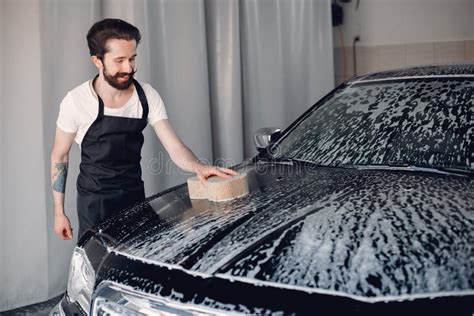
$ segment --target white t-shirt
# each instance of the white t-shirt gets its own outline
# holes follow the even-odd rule
[[[68,133],[76,133],[75,140],[80,146],[87,131],[97,117],[98,113],[98,97],[92,86],[92,79],[83,83],[67,93],[60,105],[60,110],[56,124],[62,130]],[[150,85],[146,83],[139,82],[144,91],[148,102],[149,112],[147,120],[149,125],[153,126],[157,121],[168,118],[164,104],[158,92]],[[104,115],[135,118],[141,118],[143,113],[143,109],[139,99],[136,88],[132,95],[125,105],[119,108],[114,108],[104,107]]]

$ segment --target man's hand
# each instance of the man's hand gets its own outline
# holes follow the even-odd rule
[[[55,216],[54,227],[54,231],[57,236],[62,240],[67,240],[72,239],[73,235],[72,230],[70,223],[70,222],[67,216],[63,214],[60,214]]]
[[[207,178],[208,178],[215,175],[216,176],[224,178],[230,178],[233,176],[239,175],[239,173],[233,170],[226,168],[218,167],[214,166],[198,165],[195,169],[196,175],[197,177],[203,185],[206,185]]]

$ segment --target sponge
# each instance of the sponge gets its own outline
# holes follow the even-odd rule
[[[247,173],[245,172],[230,178],[222,178],[214,176],[207,179],[207,185],[205,186],[201,183],[197,177],[192,177],[187,180],[190,199],[208,199],[217,202],[228,201],[236,198],[246,196],[249,192],[247,178]]]

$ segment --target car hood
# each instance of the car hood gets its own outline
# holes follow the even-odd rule
[[[110,248],[134,258],[141,258],[159,263],[178,265],[186,270],[233,279],[260,281],[306,289],[320,289],[367,297],[472,292],[474,279],[473,256],[474,191],[472,178],[419,172],[346,169],[287,164],[253,163],[242,167],[248,174],[250,192],[248,196],[228,202],[217,203],[204,200],[190,200],[185,184],[164,192],[100,225],[100,234],[110,241]]]

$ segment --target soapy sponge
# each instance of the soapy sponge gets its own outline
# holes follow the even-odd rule
[[[207,179],[207,186],[202,185],[197,177],[192,177],[187,180],[190,199],[207,199],[218,202],[230,200],[247,195],[249,191],[246,172],[245,172],[227,179],[214,176]]]

